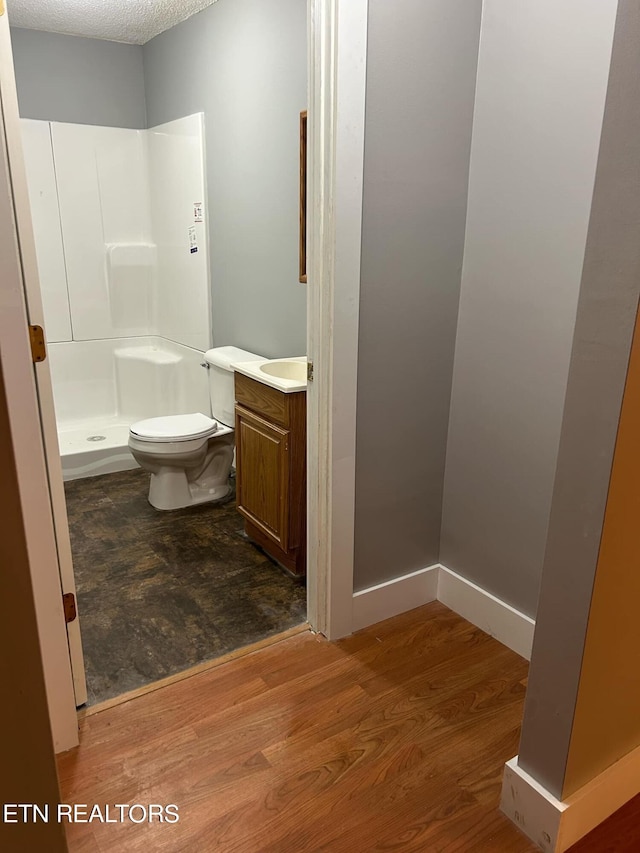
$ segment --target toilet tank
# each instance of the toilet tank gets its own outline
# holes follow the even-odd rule
[[[234,374],[232,364],[245,361],[260,361],[265,360],[259,355],[231,346],[212,348],[205,353],[205,359],[209,366],[208,375],[212,415],[214,419],[227,426],[233,427],[235,422],[234,407],[235,407]]]

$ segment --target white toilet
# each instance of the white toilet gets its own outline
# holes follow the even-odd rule
[[[130,427],[128,444],[133,456],[140,466],[151,474],[148,501],[158,510],[172,510],[221,499],[227,496],[230,490],[228,481],[234,453],[234,375],[231,365],[238,362],[262,360],[260,356],[234,347],[221,347],[209,350],[205,353],[212,418],[202,413],[183,414],[151,418],[136,422]]]

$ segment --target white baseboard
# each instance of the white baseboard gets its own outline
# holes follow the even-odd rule
[[[355,631],[389,618],[435,600],[437,596],[439,565],[436,565],[410,573],[390,581],[373,586],[353,594],[352,630]]]
[[[437,597],[439,601],[526,659],[530,661],[535,625],[535,621],[487,591],[445,567],[440,565]]]
[[[569,848],[640,792],[640,747],[638,747],[564,801],[559,801],[517,764],[517,756],[506,763],[502,786],[501,809],[544,853],[562,853]]]
[[[369,588],[353,594],[353,619],[352,630],[355,631],[435,600],[439,601],[525,658],[530,659],[535,621],[481,588],[443,566],[437,564]]]

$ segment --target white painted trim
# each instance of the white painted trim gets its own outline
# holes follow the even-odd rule
[[[387,582],[353,593],[353,630],[355,631],[433,601],[437,599],[439,565],[433,566],[413,572]]]
[[[314,381],[307,386],[308,426],[308,619],[313,628],[333,640],[352,632],[355,496],[355,435],[362,206],[364,158],[364,120],[368,0],[309,0],[308,221],[308,294],[307,355],[314,363]]]
[[[438,600],[454,611],[528,660],[530,660],[535,626],[535,621],[477,585],[441,565],[438,582]]]
[[[68,644],[62,605],[62,593],[55,534],[34,370],[29,345],[23,276],[29,274],[29,265],[35,264],[35,255],[25,251],[18,230],[24,213],[19,210],[20,173],[13,174],[16,150],[20,151],[18,113],[9,29],[7,16],[0,16],[0,98],[2,117],[0,131],[0,276],[2,282],[2,302],[0,314],[0,363],[4,376],[27,544],[47,695],[54,745],[58,753],[78,744],[78,729]]]
[[[491,594],[440,564],[436,564],[426,568],[362,590],[353,594],[353,631],[357,630],[435,600],[439,601],[525,658],[530,660],[535,621]]]
[[[562,814],[566,809],[566,805],[554,797],[518,766],[516,757],[505,763],[500,808],[528,837],[544,851],[555,851]]]
[[[28,318],[30,324],[37,324],[46,329],[24,160],[20,122],[18,118],[18,106],[13,87],[7,85],[3,94],[5,101],[5,123],[14,201],[19,238]],[[51,374],[49,360],[36,365],[35,374],[54,523],[62,593],[72,593],[77,599],[62,469],[55,412]],[[69,647],[76,707],[84,704],[88,698],[80,628],[80,617],[67,625],[67,638]],[[2,74],[8,74],[8,68]]]
[[[618,761],[564,801],[558,800],[517,764],[517,756],[506,763],[504,773],[500,808],[544,853],[563,853],[640,792],[640,746]]]
[[[334,70],[333,47],[335,38],[334,5],[320,0],[308,0],[308,23],[307,216],[307,357],[314,362],[314,379],[307,386],[307,618],[313,630],[325,633],[327,620],[327,587],[329,571],[329,474],[330,422],[326,416],[330,409],[330,354],[327,349],[331,333],[325,322],[331,311],[329,294],[333,286],[333,240],[328,237],[333,188],[332,168],[335,107],[333,100]]]

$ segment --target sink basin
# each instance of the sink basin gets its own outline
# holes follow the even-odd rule
[[[290,358],[282,358],[270,360],[262,359],[258,361],[237,363],[232,365],[234,370],[259,382],[286,393],[305,391],[307,383],[307,356],[298,356]]]
[[[298,361],[277,360],[275,361],[270,361],[260,365],[260,371],[270,376],[288,380],[294,380],[298,382],[306,382],[307,368],[306,362]]]

